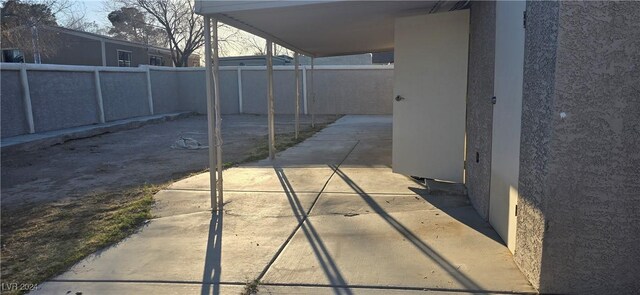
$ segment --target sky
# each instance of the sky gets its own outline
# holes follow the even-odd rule
[[[74,8],[80,11],[85,9],[85,16],[88,21],[94,21],[100,25],[108,25],[109,23],[107,18],[108,12],[104,11],[103,2],[100,0],[70,0],[70,2],[74,4]]]
[[[85,15],[85,20],[91,22],[96,22],[100,26],[109,26],[111,22],[106,18],[110,11],[105,8],[105,4],[103,0],[69,0],[74,6],[72,7],[74,11],[80,12],[84,11]],[[253,53],[251,49],[227,48],[222,54],[227,56],[248,55],[252,55]],[[257,38],[257,45],[264,40],[245,32],[249,38]],[[59,16],[60,18],[64,18],[64,16]],[[223,31],[220,35],[224,35]]]

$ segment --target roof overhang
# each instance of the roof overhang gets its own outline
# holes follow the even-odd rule
[[[306,1],[230,1],[196,0],[195,9],[196,13],[213,17],[224,23],[272,41],[291,50],[310,56],[318,57],[389,51],[394,49],[394,25],[396,17],[434,13],[432,12],[454,10],[464,7],[468,1],[364,1],[342,0]]]

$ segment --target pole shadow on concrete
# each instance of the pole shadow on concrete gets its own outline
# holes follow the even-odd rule
[[[264,269],[259,278],[260,279],[264,276],[270,267],[293,237],[300,228],[305,235],[327,278],[335,294],[342,294],[349,295],[353,294],[335,262],[318,233],[308,218],[308,212],[305,211],[300,201],[291,184],[285,174],[283,169],[279,167],[274,167],[275,171],[288,199],[288,201],[298,221],[298,226],[283,244],[271,261]],[[318,193],[314,201],[308,210],[309,212],[316,203],[321,193]]]
[[[223,219],[224,212],[220,211],[213,211],[211,220],[209,225],[209,229],[203,274],[201,291],[201,295],[220,295],[221,266]]]
[[[430,247],[397,220],[391,216],[369,195],[342,171],[336,166],[329,165],[342,180],[348,185],[369,205],[372,210],[383,218],[386,222],[415,246],[420,251],[427,257],[439,265],[442,269],[446,271],[466,288],[466,292],[485,294],[483,289],[469,277],[457,270],[458,269]]]
[[[454,210],[457,206],[453,208],[449,207],[450,203],[459,202],[460,197],[468,200],[468,196],[456,196],[434,195],[430,193],[428,189],[424,189],[411,187],[409,189],[414,192],[424,200],[448,215],[472,229],[482,234],[496,242],[506,247],[507,246],[490,224],[480,217],[474,209],[472,211],[473,216],[469,215],[468,211]],[[471,206],[470,204],[466,206]]]

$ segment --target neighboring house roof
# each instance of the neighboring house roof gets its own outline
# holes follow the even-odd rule
[[[111,37],[93,33],[66,28],[62,27],[48,26],[45,25],[40,28],[44,29],[68,34],[86,38],[89,39],[100,40],[109,41],[107,42],[130,46],[147,48],[154,49],[158,51],[170,54],[170,49],[151,45],[146,44],[142,43],[118,39]]]
[[[155,50],[157,52],[161,52],[169,55],[171,54],[171,50],[167,48],[150,45],[138,42],[123,40],[103,35],[82,31],[62,27],[50,26],[45,26],[40,27],[43,29],[77,36],[95,40],[103,40],[107,42],[129,46],[151,49]],[[196,53],[192,53],[191,56],[194,59],[199,59],[200,55]]]
[[[362,1],[340,0],[308,1],[225,1],[195,0],[195,13],[216,17],[220,21],[272,41],[287,48],[309,56],[320,57],[375,52],[391,51],[394,47],[394,29],[396,17],[461,9],[470,1]]]

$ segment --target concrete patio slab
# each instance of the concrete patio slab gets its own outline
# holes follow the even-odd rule
[[[495,235],[491,228],[483,224],[476,212],[468,206],[459,209],[458,215],[467,216],[473,226],[484,226],[488,231],[481,232],[444,213],[432,210],[391,213],[375,213],[355,215],[333,215],[311,216],[297,233],[266,274],[263,281],[269,283],[338,285],[413,287],[476,291],[529,292],[534,291],[513,262],[509,251],[488,234]]]
[[[225,192],[224,199],[224,209],[225,213],[233,215],[250,215],[258,217],[265,217],[302,216],[301,211],[292,209],[291,201],[285,193],[281,192]],[[153,211],[153,215],[157,217],[165,217],[200,212],[209,212],[211,204],[209,191],[169,190],[162,190],[155,195],[156,202]],[[298,193],[296,196],[303,212],[307,212],[318,195],[318,193]]]
[[[329,126],[318,133],[315,137],[327,140],[392,140],[392,130],[391,126],[392,120],[390,116],[344,116]]]
[[[378,127],[367,127],[367,131],[360,128],[350,127],[339,128],[329,129],[330,127],[318,133],[317,135],[325,140],[391,140],[391,136],[380,135],[380,133],[386,133],[388,128]],[[342,130],[345,133],[341,133]]]
[[[277,154],[275,160],[266,159],[253,163],[242,164],[241,167],[269,166],[284,167],[303,167],[307,168],[312,167],[327,167],[327,165],[338,165],[344,160],[358,143],[358,140],[324,140],[318,137],[311,138],[297,145]]]
[[[102,294],[137,293],[170,294],[237,294],[248,280],[261,279],[260,294],[445,294],[536,293],[513,262],[511,254],[494,230],[472,209],[461,185],[432,182],[424,183],[392,172],[390,168],[390,118],[382,116],[346,116],[298,146],[278,154],[278,160],[256,162],[225,170],[225,196],[224,215],[212,215],[209,211],[209,174],[205,173],[177,182],[157,194],[154,214],[160,218],[153,220],[138,233],[115,246],[93,255],[76,265],[69,271],[43,286],[53,291],[83,290]],[[311,211],[308,217],[301,213]]]
[[[341,167],[371,167],[390,168],[392,159],[391,154],[392,143],[391,140],[360,140],[356,146],[342,164]]]
[[[77,294],[78,291],[84,294],[118,295],[127,294],[181,295],[186,294],[242,294],[245,287],[240,285],[217,285],[190,283],[155,283],[91,282],[74,282],[72,286],[69,282],[48,282],[41,285],[39,289],[31,294]],[[292,295],[306,294],[315,295],[351,294],[356,295],[362,294],[375,295],[454,295],[479,294],[480,293],[460,292],[452,292],[428,290],[408,290],[386,289],[362,288],[340,288],[316,286],[278,286],[260,285],[257,294]]]
[[[313,215],[340,215],[353,216],[363,214],[375,213],[375,208],[371,208],[373,203],[381,209],[388,213],[397,212],[412,212],[441,209],[461,207],[470,205],[467,197],[461,196],[431,196],[380,194],[367,194],[364,197],[358,194],[332,193],[322,193],[311,213]],[[416,214],[424,214],[419,212]]]
[[[374,287],[355,287],[345,288],[321,286],[280,286],[260,285],[258,294],[292,294],[325,295],[346,294],[357,295],[361,294],[372,295],[451,295],[480,294],[491,294],[489,293],[478,293],[462,292],[458,291],[454,292],[430,290],[406,290],[382,288],[378,289]]]
[[[406,194],[411,195],[428,193],[427,189],[421,184],[410,177],[399,174],[393,173],[390,168],[370,167],[351,167],[347,168],[340,168],[336,176],[332,177],[324,191],[334,193],[338,192],[345,193],[358,193],[362,192],[372,194],[378,194],[382,193],[391,194]]]
[[[94,294],[107,295],[140,294],[167,295],[199,294],[203,295],[208,294],[241,294],[245,287],[241,285],[217,285],[189,283],[168,283],[138,282],[134,283],[128,282],[46,282],[40,286],[38,290],[30,293],[39,295],[52,294],[59,294],[63,295],[68,294],[72,295],[79,294],[90,295]]]
[[[333,173],[333,169],[328,165],[324,166],[306,168],[286,167],[279,170],[273,167],[262,166],[250,167],[237,167],[223,171],[224,185],[224,189],[230,191],[275,191],[280,192],[284,191],[283,184],[284,179],[282,173],[295,192],[320,192],[329,178]],[[174,183],[168,187],[168,189],[179,190],[209,190],[209,174],[207,172]]]
[[[120,281],[201,282],[205,283],[220,282],[245,282],[255,279],[263,270],[289,235],[298,224],[298,218],[291,216],[269,217],[254,215],[223,214],[221,219],[209,212],[200,212],[157,219],[153,220],[138,233],[116,245],[88,257],[54,280],[83,280],[88,281],[103,280]]]

